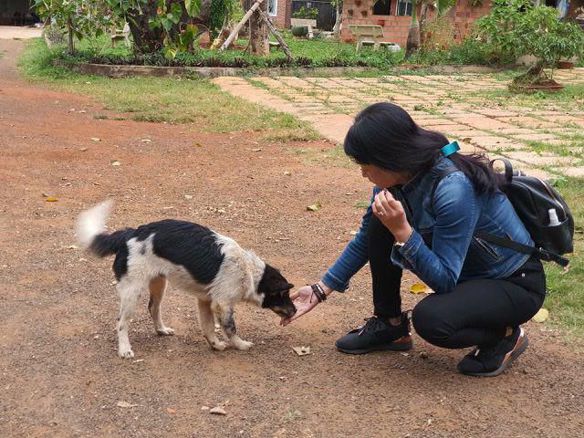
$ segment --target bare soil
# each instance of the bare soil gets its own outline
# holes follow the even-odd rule
[[[0,228],[3,244],[0,253],[0,436],[249,437],[395,437],[584,437],[584,354],[559,331],[533,323],[526,325],[532,346],[508,372],[495,379],[477,379],[456,374],[455,365],[465,352],[438,349],[415,337],[416,348],[407,354],[388,352],[359,356],[344,355],[334,350],[334,341],[372,312],[367,267],[356,276],[348,293],[337,294],[293,325],[281,328],[276,314],[242,305],[236,316],[241,336],[257,344],[250,352],[212,352],[198,331],[195,301],[172,289],[164,303],[166,323],[177,331],[174,337],[158,337],[154,332],[144,301],[131,327],[135,359],[123,361],[116,356],[115,320],[118,306],[109,260],[96,260],[74,248],[73,223],[81,210],[108,197],[117,200],[111,227],[133,226],[162,218],[180,218],[202,223],[230,236],[280,268],[296,286],[315,280],[336,257],[357,227],[361,211],[354,204],[368,198],[370,187],[354,169],[307,163],[291,151],[299,146],[316,151],[331,149],[330,143],[273,144],[260,141],[255,133],[203,134],[197,124],[173,125],[95,119],[93,115],[108,113],[98,104],[85,97],[52,91],[23,81],[16,73],[15,59],[23,43],[16,41],[0,41],[0,50],[8,51],[0,60]],[[420,297],[407,292],[409,277],[404,288],[405,307],[412,307]],[[299,357],[290,347],[305,345],[312,347],[311,355]],[[227,414],[217,417],[203,407],[223,406]],[[324,208],[309,213],[305,207],[320,200]],[[59,199],[49,203],[46,195]]]

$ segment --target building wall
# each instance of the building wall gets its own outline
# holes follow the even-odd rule
[[[572,0],[571,2],[570,0],[567,16],[570,18],[574,18],[580,14],[575,11],[580,7],[584,7],[584,0]]]
[[[392,0],[390,13],[393,15],[374,15],[372,12],[373,0],[345,0],[343,10],[343,19],[341,33],[341,38],[348,43],[355,40],[349,29],[349,24],[373,24],[382,26],[384,35],[383,41],[394,42],[405,48],[407,40],[408,31],[411,21],[411,16],[395,16],[397,0]],[[448,15],[454,27],[456,40],[461,40],[470,33],[474,21],[490,11],[491,4],[491,0],[484,0],[482,5],[477,7],[471,7],[469,0],[459,0],[457,4],[449,11]],[[429,12],[428,17],[431,18],[434,14]]]
[[[291,4],[291,0],[274,0],[277,1],[277,15],[270,17],[276,27],[282,29],[290,27],[291,13],[292,6]]]
[[[29,0],[0,0],[0,25],[21,25],[25,24],[25,17],[26,19],[26,24],[30,24],[32,20],[29,8],[30,8]]]
[[[448,15],[453,23],[455,32],[455,41],[460,42],[472,32],[472,24],[478,19],[488,14],[491,9],[491,0],[484,0],[480,6],[475,7],[471,6],[469,0],[459,0],[455,6],[449,11]]]

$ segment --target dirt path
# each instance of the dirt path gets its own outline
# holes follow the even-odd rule
[[[496,379],[467,378],[453,371],[462,352],[442,351],[416,338],[416,348],[408,354],[382,353],[353,358],[336,352],[332,343],[371,311],[368,275],[366,268],[355,278],[350,293],[338,295],[289,328],[279,328],[277,316],[243,305],[238,314],[240,332],[257,345],[249,352],[211,352],[198,332],[194,301],[171,289],[166,302],[166,320],[178,334],[167,339],[155,335],[143,304],[130,332],[137,358],[128,362],[116,358],[114,322],[118,305],[112,284],[111,260],[93,260],[69,246],[75,243],[71,226],[81,209],[110,196],[118,202],[110,224],[119,227],[171,216],[197,221],[229,235],[282,269],[297,286],[312,280],[325,269],[355,230],[359,215],[354,203],[368,198],[369,188],[356,169],[309,166],[289,150],[297,145],[261,144],[249,133],[214,135],[198,133],[195,127],[93,119],[105,110],[86,98],[31,86],[15,77],[14,60],[22,43],[0,40],[0,50],[8,50],[0,60],[0,229],[2,233],[0,313],[0,436],[40,436],[337,437],[342,436],[483,437],[584,436],[584,357],[557,332],[532,323],[528,328],[532,347],[508,373]],[[297,358],[290,347],[310,344],[314,354]],[[200,408],[224,404],[227,416],[215,416]],[[324,206],[318,213],[307,212],[305,207],[319,199]],[[326,142],[301,144],[316,150],[332,147]],[[405,292],[406,305],[412,306],[417,298]],[[42,193],[57,197],[59,202],[48,203]],[[120,400],[135,406],[118,407]]]

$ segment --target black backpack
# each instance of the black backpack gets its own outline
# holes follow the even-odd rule
[[[511,163],[506,159],[498,159],[505,164],[504,183],[499,187],[507,196],[535,243],[533,247],[517,243],[513,240],[482,232],[477,233],[476,237],[499,246],[510,248],[516,251],[532,255],[544,261],[553,261],[564,267],[569,264],[569,260],[560,255],[573,252],[573,245],[574,223],[573,217],[565,201],[557,191],[547,182],[536,177],[526,175],[519,171],[514,171]],[[445,176],[459,169],[450,167],[442,172],[435,185],[432,196],[438,182]],[[550,224],[550,209],[555,209],[557,220],[556,225]],[[491,169],[497,159],[490,162]]]

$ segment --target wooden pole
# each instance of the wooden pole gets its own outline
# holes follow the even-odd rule
[[[256,1],[235,27],[232,31],[228,37],[219,49],[219,51],[225,50],[233,41],[235,37],[243,26],[249,19],[254,12],[258,9],[263,0],[256,0]]]
[[[275,28],[267,16],[263,11],[259,10],[257,11],[268,27],[271,32],[278,41],[287,57],[288,61],[292,61],[292,54],[288,46],[277,30]]]

